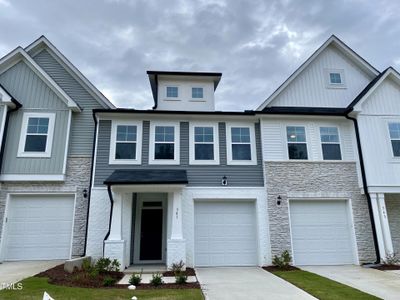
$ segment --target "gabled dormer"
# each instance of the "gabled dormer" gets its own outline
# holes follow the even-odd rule
[[[218,85],[222,75],[222,73],[209,72],[181,72],[159,71],[147,71],[151,86],[154,102],[155,103],[153,109],[158,110],[185,111],[215,111],[215,106],[214,93]]]

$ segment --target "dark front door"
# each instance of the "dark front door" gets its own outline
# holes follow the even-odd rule
[[[141,226],[140,249],[140,260],[158,261],[162,261],[162,256],[163,216],[163,208],[153,208],[151,209],[142,209],[141,218]]]

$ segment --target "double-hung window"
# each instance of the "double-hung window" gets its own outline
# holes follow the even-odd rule
[[[141,164],[141,129],[142,127],[140,122],[120,121],[122,122],[113,122],[112,125],[111,146],[110,155],[110,164]]]
[[[167,123],[163,124],[151,124],[151,133],[150,153],[151,153],[149,162],[153,164],[179,164],[179,132],[178,134],[179,127],[179,123]]]
[[[238,126],[234,125],[230,125],[227,129],[228,135],[228,164],[256,164],[255,141],[254,127],[250,126],[242,126],[238,124]]]
[[[25,113],[23,117],[21,134],[20,139],[18,151],[18,157],[51,157],[51,152],[54,129],[55,115],[54,113]]]
[[[201,124],[203,123],[194,124],[190,123],[190,164],[219,164],[218,137],[218,124]]]
[[[320,127],[320,134],[322,150],[323,159],[326,160],[341,160],[342,158],[341,154],[340,141],[338,129],[337,127]]]
[[[288,155],[289,159],[293,159],[306,160],[308,159],[307,145],[306,138],[305,127],[303,126],[287,126],[286,128],[288,148]]]
[[[388,124],[389,128],[389,133],[392,147],[393,155],[395,158],[400,157],[400,122],[392,123],[392,122]]]

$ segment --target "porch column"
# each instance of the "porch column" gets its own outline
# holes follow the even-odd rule
[[[120,263],[123,270],[125,266],[125,242],[122,238],[122,222],[123,200],[123,195],[119,193],[112,192],[113,204],[113,209],[111,217],[111,222],[110,233],[108,237],[104,242],[104,257],[108,257],[112,259],[117,259]]]
[[[183,234],[182,209],[182,191],[175,191],[169,194],[169,201],[172,201],[172,211],[171,218],[172,216],[171,225],[171,234],[168,240],[167,245],[167,266],[170,266],[174,263],[182,260],[186,264],[186,242],[183,238]]]
[[[393,254],[393,248],[392,239],[390,231],[390,227],[387,215],[387,213],[385,201],[385,194],[381,193],[377,195],[381,222],[383,237],[384,242],[386,251],[385,256],[391,254]]]

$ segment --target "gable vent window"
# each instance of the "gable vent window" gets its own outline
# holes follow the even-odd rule
[[[178,98],[179,94],[178,96],[178,87],[175,87],[169,86],[167,87],[166,88],[166,94],[167,98]]]
[[[193,88],[192,89],[192,98],[195,99],[202,99],[203,97],[203,88],[195,87]]]
[[[331,73],[329,74],[330,76],[330,83],[333,84],[342,84],[341,75],[340,73]]]
[[[288,126],[287,129],[288,154],[289,159],[307,160],[308,158],[307,146],[306,139],[305,127],[301,126]]]
[[[342,159],[341,155],[340,142],[338,128],[336,127],[320,127],[320,133],[322,149],[323,159],[326,160],[340,160]]]
[[[400,157],[400,123],[389,123],[389,130],[392,147],[393,155],[395,157]]]
[[[325,69],[326,87],[329,88],[346,88],[345,77],[344,70],[342,69]]]

